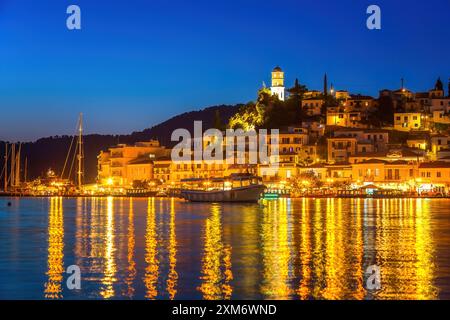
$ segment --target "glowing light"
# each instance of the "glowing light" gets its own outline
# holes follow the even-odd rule
[[[64,229],[63,214],[62,197],[51,197],[50,200],[49,219],[48,232],[48,258],[47,260],[48,270],[46,274],[48,278],[47,282],[45,284],[44,296],[48,299],[59,299],[63,298],[62,293],[62,285],[64,268],[63,264],[64,236]]]

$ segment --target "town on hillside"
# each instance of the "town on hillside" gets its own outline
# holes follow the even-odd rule
[[[284,73],[279,66],[272,70],[271,88],[261,88],[257,102],[246,106],[225,125],[229,127],[275,127],[266,123],[269,113],[287,114],[290,120],[297,118],[298,122],[280,122],[278,166],[277,170],[270,170],[269,164],[232,164],[202,161],[172,161],[170,149],[160,145],[158,141],[139,142],[134,145],[119,144],[101,152],[98,156],[98,183],[96,187],[109,192],[121,193],[130,188],[143,189],[153,189],[162,192],[178,188],[188,179],[203,178],[221,178],[240,173],[250,173],[261,177],[268,189],[279,194],[319,195],[331,192],[347,195],[385,191],[384,194],[447,195],[450,189],[450,81],[446,94],[440,78],[429,91],[413,93],[402,84],[398,90],[381,90],[378,97],[355,94],[329,86],[325,74],[323,90],[310,90],[296,81],[292,88],[285,88]]]

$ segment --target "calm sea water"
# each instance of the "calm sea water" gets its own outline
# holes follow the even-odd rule
[[[450,200],[441,199],[283,199],[252,204],[204,204],[188,203],[177,199],[81,198],[0,198],[0,298],[7,299],[270,299],[450,299]],[[367,290],[365,270],[371,265],[379,266],[381,274],[381,289],[376,291]],[[71,265],[79,265],[82,277],[80,290],[68,290],[66,283],[69,276],[65,270]]]

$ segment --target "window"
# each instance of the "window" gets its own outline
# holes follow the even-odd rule
[[[388,169],[388,180],[391,180],[392,178],[392,169]]]
[[[437,172],[437,175],[436,175],[439,179],[441,176],[441,172]]]

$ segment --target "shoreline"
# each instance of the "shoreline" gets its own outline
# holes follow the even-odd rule
[[[308,198],[315,199],[319,198],[328,199],[450,199],[450,195],[444,196],[410,196],[412,195],[404,196],[381,196],[377,197],[360,195],[349,196],[329,195],[307,195],[303,196],[292,196],[286,197],[286,196],[275,198],[262,198],[257,201],[264,200],[269,201],[283,199],[301,199]],[[175,198],[183,200],[183,198],[176,196],[140,196],[118,195],[32,195],[10,194],[0,193],[0,198],[50,198],[54,197],[71,198],[105,198],[109,197],[118,198],[134,198],[138,199],[155,198]],[[235,203],[241,203],[240,201]]]

